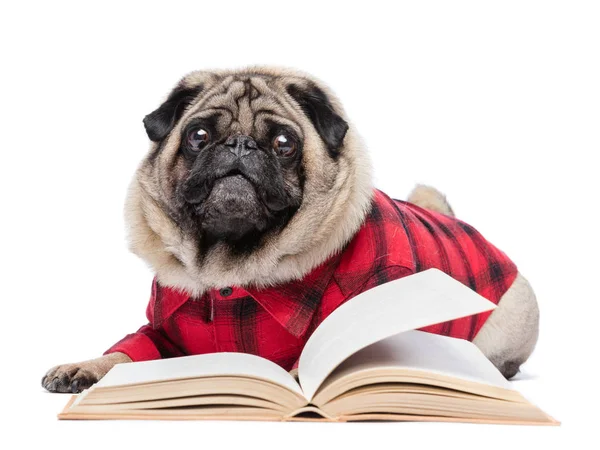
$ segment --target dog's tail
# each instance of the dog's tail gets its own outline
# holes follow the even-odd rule
[[[421,207],[451,216],[455,215],[445,196],[438,190],[430,186],[418,184],[415,187],[409,195],[407,201]]]

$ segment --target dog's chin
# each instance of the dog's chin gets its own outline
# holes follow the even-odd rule
[[[268,229],[271,218],[269,212],[259,197],[253,184],[242,175],[237,174],[217,179],[209,195],[198,210],[198,214],[202,233],[210,239],[228,241],[233,243],[255,238],[263,233]]]

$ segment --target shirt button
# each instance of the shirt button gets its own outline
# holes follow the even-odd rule
[[[221,289],[220,290],[220,295],[224,297],[226,297],[230,296],[233,292],[232,288],[230,287],[226,287]]]

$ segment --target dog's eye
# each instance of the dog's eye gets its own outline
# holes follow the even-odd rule
[[[293,156],[296,152],[297,146],[295,141],[289,136],[285,134],[280,134],[274,139],[273,143],[273,147],[276,153],[281,156],[288,157]]]
[[[189,146],[191,150],[199,151],[209,142],[210,138],[208,131],[202,128],[197,128],[190,131],[187,138]]]

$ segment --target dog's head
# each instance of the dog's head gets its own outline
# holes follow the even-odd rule
[[[253,68],[238,71],[194,72],[183,78],[160,107],[145,117],[144,124],[152,145],[135,178],[128,204],[128,212],[133,250],[152,264],[162,282],[197,292],[219,284],[270,284],[301,276],[340,248],[358,228],[368,207],[371,191],[368,161],[338,102],[320,82],[306,75],[268,68]]]

